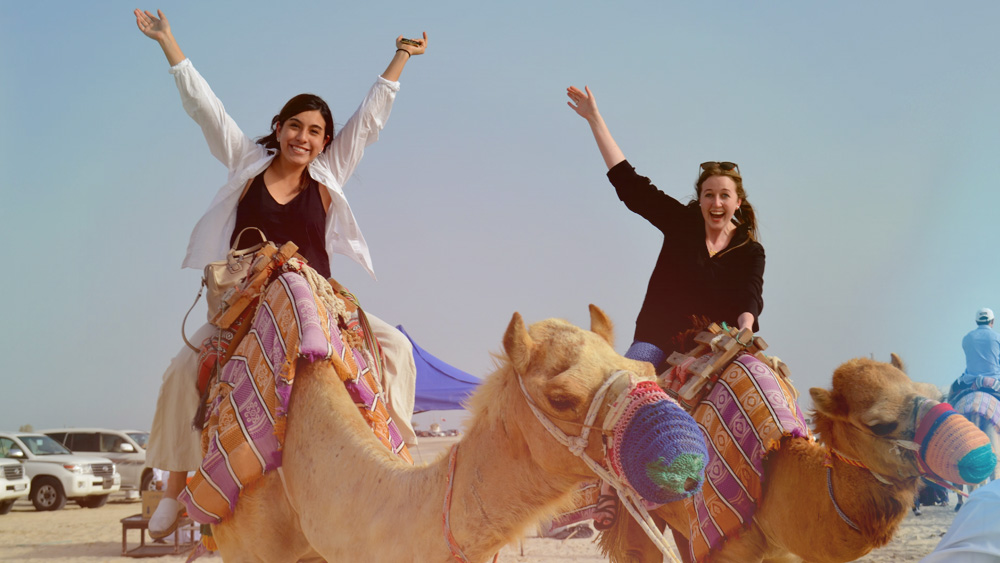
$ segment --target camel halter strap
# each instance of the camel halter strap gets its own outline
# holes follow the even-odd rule
[[[892,486],[892,482],[867,466],[859,460],[850,457],[830,446],[824,464],[827,469],[827,485],[829,497],[837,513],[846,524],[856,531],[861,532],[858,527],[846,514],[841,508],[835,498],[833,489],[832,474],[832,457],[835,457],[848,464],[868,471],[876,480],[885,485]],[[915,441],[902,439],[889,440],[895,447],[898,454],[900,449],[916,452],[920,450],[921,445]],[[920,411],[927,399],[917,396],[914,400],[913,417],[913,427],[916,428],[920,418]]]
[[[836,449],[830,447],[830,453],[842,461],[852,466],[867,470],[872,476],[882,484],[891,486],[893,483],[886,478],[865,465],[864,463],[848,456]]]
[[[544,428],[560,443],[568,448],[570,452],[578,457],[601,479],[609,484],[616,490],[623,505],[661,552],[669,557],[672,562],[680,563],[670,544],[652,519],[637,492],[622,479],[586,454],[585,450],[589,442],[589,432],[611,386],[621,377],[628,377],[631,384],[618,395],[626,393],[636,385],[635,374],[626,370],[617,370],[609,377],[595,393],[584,421],[580,436],[569,436],[555,425],[540,409],[527,391],[521,375],[515,371],[521,391],[528,405]],[[611,430],[624,412],[625,408],[618,408],[609,413],[602,426],[605,431]],[[607,456],[606,446],[602,445]]]
[[[454,559],[460,563],[471,563],[465,555],[451,531],[450,524],[450,510],[454,478],[457,458],[458,442],[451,449],[449,460],[449,466],[447,478],[447,484],[443,507],[443,532],[450,551]],[[493,558],[494,563],[498,561],[499,551]]]
[[[833,489],[832,472],[832,460],[829,452],[824,463],[827,469],[827,475],[828,495],[837,513],[844,522],[852,529],[860,533],[860,529],[846,514],[841,508],[836,500]]]

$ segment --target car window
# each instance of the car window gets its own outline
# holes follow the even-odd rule
[[[99,451],[104,452],[120,452],[120,446],[124,441],[124,439],[118,436],[111,434],[101,433],[100,436],[101,447]]]
[[[32,454],[42,456],[46,455],[65,454],[71,454],[71,452],[50,437],[43,435],[25,435],[19,437],[20,441],[25,445]]]
[[[7,458],[11,448],[17,445],[13,441],[7,438],[0,438],[0,455]]]
[[[94,452],[101,452],[99,436],[97,433],[88,433],[72,432],[67,434],[67,438],[65,442],[66,447],[73,451]]]
[[[145,432],[128,432],[128,436],[134,440],[141,448],[146,449],[147,442],[149,434]]]
[[[66,433],[64,432],[49,432],[45,433],[56,441],[64,445],[65,445],[65,441]]]

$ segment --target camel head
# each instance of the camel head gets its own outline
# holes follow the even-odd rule
[[[544,428],[524,397],[526,392],[538,409],[555,427],[568,436],[579,436],[592,403],[603,384],[620,370],[631,372],[632,378],[642,381],[655,381],[654,367],[648,363],[625,358],[613,350],[613,325],[604,312],[592,304],[590,308],[591,326],[588,331],[561,319],[548,319],[526,326],[520,314],[514,312],[503,337],[503,354],[495,356],[499,366],[495,373],[486,378],[470,401],[470,410],[473,414],[471,433],[478,426],[505,434],[516,447],[511,455],[529,458],[552,475],[561,475],[574,482],[595,478],[594,474],[580,458],[573,454]],[[603,395],[584,451],[594,460],[604,463],[601,427],[614,398],[629,387],[631,377],[618,377]],[[519,377],[525,387],[522,393]]]
[[[606,381],[619,371],[631,372],[636,380],[655,381],[655,372],[651,364],[625,358],[613,350],[613,325],[604,312],[596,306],[590,305],[591,327],[587,331],[560,319],[549,319],[526,326],[519,313],[514,313],[503,338],[504,352],[511,368],[508,380],[519,396],[513,396],[513,404],[526,446],[537,463],[564,472],[571,468],[576,478],[593,478],[593,472],[564,446],[543,429],[518,388],[517,375],[521,376],[525,391],[540,411],[556,427],[568,436],[580,436],[586,418],[595,398],[602,402],[591,425],[594,429],[590,431],[586,452],[594,460],[603,463],[601,426],[614,398],[629,386],[630,377],[620,377],[610,385],[603,397],[596,397],[597,392]]]
[[[835,370],[831,389],[811,388],[810,392],[814,405],[814,424],[820,440],[834,452],[861,462],[873,472],[897,481],[915,481],[918,475],[941,478],[956,482],[978,482],[985,478],[995,465],[996,460],[985,435],[947,405],[940,402],[941,392],[932,386],[914,382],[901,370],[902,362],[894,355],[892,364],[866,359],[854,359],[843,364]]]

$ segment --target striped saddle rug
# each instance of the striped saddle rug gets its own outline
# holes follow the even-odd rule
[[[256,482],[267,472],[280,467],[288,404],[294,379],[297,360],[334,362],[337,372],[362,415],[379,440],[401,458],[412,464],[412,459],[386,407],[385,393],[382,387],[378,346],[367,327],[364,315],[347,291],[337,292],[332,312],[317,298],[305,277],[297,272],[286,272],[277,277],[263,292],[249,331],[224,365],[208,395],[207,412],[202,435],[203,463],[178,499],[186,504],[191,519],[204,524],[219,523],[234,511],[241,491]]]
[[[764,461],[769,453],[780,448],[783,440],[788,437],[811,437],[802,413],[795,400],[796,394],[790,383],[776,374],[763,362],[748,354],[743,354],[727,366],[712,389],[690,413],[702,430],[708,447],[709,458],[702,491],[684,501],[690,517],[691,527],[690,548],[695,561],[705,561],[730,538],[736,537],[750,523],[762,494],[764,478]]]
[[[981,417],[991,421],[995,426],[1000,427],[1000,400],[994,393],[987,391],[979,390],[964,393],[954,402],[953,407],[956,411],[964,415],[977,414]]]

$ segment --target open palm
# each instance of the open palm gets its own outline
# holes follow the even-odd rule
[[[136,22],[139,29],[143,34],[152,39],[160,41],[166,38],[170,32],[170,28],[168,20],[160,10],[157,10],[158,17],[153,15],[148,11],[144,11],[137,9],[134,12],[136,16]]]

